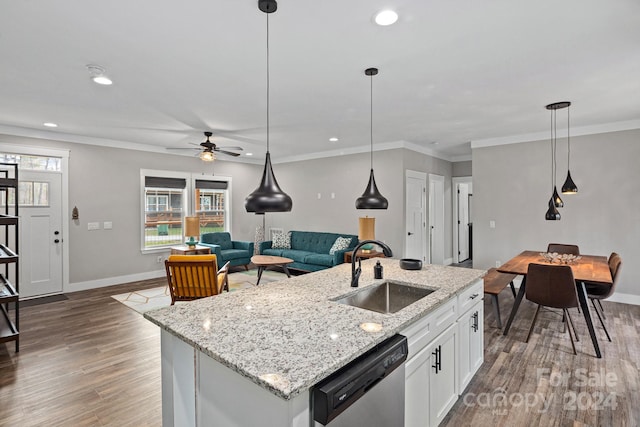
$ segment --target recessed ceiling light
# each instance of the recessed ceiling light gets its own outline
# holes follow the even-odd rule
[[[330,138],[329,139],[330,142],[336,142],[340,140],[336,137],[332,137]]]
[[[46,122],[42,124],[46,127],[55,128],[59,126],[55,123],[50,122]]]
[[[90,74],[91,78],[95,83],[103,85],[110,85],[114,82],[105,74],[105,70],[103,67],[96,65],[87,65],[87,68]]]
[[[249,152],[245,154],[247,155],[245,156],[251,156],[254,154],[250,152]]]
[[[377,13],[375,17],[375,21],[378,25],[383,26],[388,26],[393,24],[398,20],[398,15],[395,11],[389,10],[384,10],[378,13]]]

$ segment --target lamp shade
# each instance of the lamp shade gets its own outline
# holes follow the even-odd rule
[[[554,203],[554,201],[552,197],[549,201],[548,206],[548,210],[546,211],[545,218],[547,220],[560,220],[561,217]]]
[[[356,209],[388,209],[388,201],[379,191],[376,184],[373,169],[371,169],[370,174],[370,178],[367,186],[365,190],[362,195],[356,201],[355,205]]]
[[[267,212],[289,212],[292,208],[292,201],[291,197],[282,191],[278,184],[273,172],[269,153],[267,151],[265,165],[262,178],[259,187],[255,189],[252,193],[245,198],[245,208],[247,212],[253,212],[257,214],[263,214]]]
[[[571,176],[570,171],[567,172],[567,177],[562,187],[561,192],[564,194],[574,194],[578,192],[578,189]]]
[[[358,237],[360,241],[367,240],[375,240],[375,218],[369,217],[359,217],[359,226]]]
[[[192,217],[185,217],[185,237],[194,236],[199,236],[200,232],[199,223],[199,217],[195,216],[190,216]]]

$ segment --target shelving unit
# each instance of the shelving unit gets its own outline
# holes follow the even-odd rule
[[[15,341],[15,351],[19,352],[19,266],[18,245],[19,239],[18,216],[18,165],[14,163],[0,163],[0,195],[4,209],[0,214],[0,227],[4,227],[4,243],[0,243],[0,262],[4,267],[0,273],[0,343]],[[13,284],[8,280],[13,277]]]

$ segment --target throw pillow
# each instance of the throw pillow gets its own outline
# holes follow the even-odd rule
[[[329,252],[330,255],[333,255],[335,252],[349,248],[352,238],[338,237],[333,244]]]
[[[272,242],[272,249],[291,249],[291,232],[285,233],[278,233],[274,234]]]

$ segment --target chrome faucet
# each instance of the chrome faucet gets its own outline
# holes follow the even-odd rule
[[[358,287],[359,278],[361,274],[361,261],[358,257],[358,265],[357,270],[355,266],[356,256],[358,250],[365,245],[370,244],[375,244],[381,247],[385,256],[388,257],[392,257],[393,255],[391,248],[383,242],[376,240],[365,240],[360,242],[353,250],[352,256],[351,279],[351,287]]]

